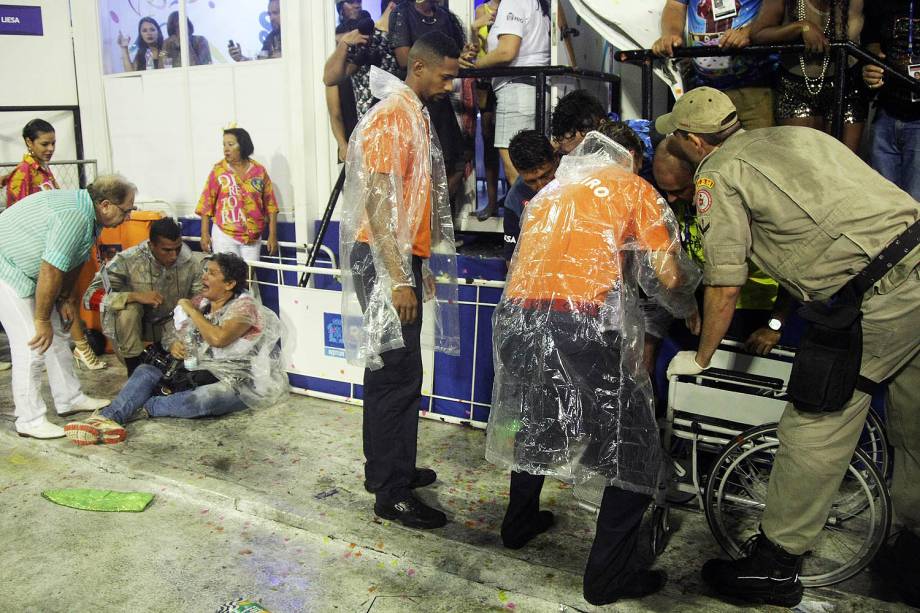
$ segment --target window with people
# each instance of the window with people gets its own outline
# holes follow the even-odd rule
[[[193,66],[276,58],[281,57],[281,0],[238,0],[232,3],[203,2],[192,0],[184,0],[185,23],[181,18],[183,12],[179,2],[165,3],[152,0],[101,0],[100,5],[100,19],[104,72],[108,74],[164,69],[182,66]]]

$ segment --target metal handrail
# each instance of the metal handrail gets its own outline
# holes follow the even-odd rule
[[[67,165],[80,164],[84,165],[89,163],[96,164],[98,163],[96,159],[66,160],[59,160],[55,159],[46,163],[50,166],[59,165]],[[13,162],[0,162],[0,167],[5,167],[16,166],[22,161],[17,161]]]
[[[518,77],[536,77],[536,102],[535,129],[546,132],[546,113],[547,79],[551,77],[572,77],[605,82],[611,86],[610,99],[611,110],[619,113],[621,86],[619,75],[591,70],[579,69],[561,65],[544,66],[500,67],[477,69],[460,69],[459,76],[463,78]]]
[[[325,268],[313,266],[313,267],[296,264],[278,264],[261,260],[245,260],[250,267],[285,272],[297,272],[302,273],[309,272],[316,275],[321,275],[335,277],[340,277],[342,273],[341,268]],[[506,286],[504,281],[491,280],[478,278],[466,277],[457,277],[457,286],[466,286],[499,289],[503,289]],[[439,280],[435,283],[441,283]]]
[[[753,45],[736,49],[724,49],[717,47],[702,46],[696,47],[678,47],[673,50],[673,58],[719,57],[726,56],[801,53],[805,52],[805,46],[801,44],[783,44],[779,45]],[[903,85],[920,92],[920,80],[912,78],[899,71],[883,59],[849,41],[842,42],[829,42],[827,46],[832,49],[845,48],[852,55],[865,62],[880,66],[885,72]],[[619,51],[616,55],[616,59],[621,62],[630,63],[636,63],[648,60],[657,60],[669,59],[656,55],[649,49]]]
[[[278,259],[280,263],[281,259],[294,259],[287,257],[280,256],[280,248],[294,249],[297,253],[310,253],[314,247],[314,244],[283,241],[278,241],[279,254],[274,256],[261,256]],[[319,245],[317,251],[324,253],[330,262],[331,268],[337,270],[338,266],[335,254],[332,249],[324,245]],[[300,265],[301,267],[297,272],[312,272],[313,269],[326,270],[330,270],[327,268],[315,267],[315,260],[314,263],[305,267]],[[199,236],[183,235],[182,240],[186,242],[199,243],[201,240]]]
[[[836,66],[832,133],[838,138],[842,137],[843,125],[843,111],[845,100],[847,79],[848,57],[852,56],[866,63],[877,65],[882,68],[885,74],[914,92],[920,94],[920,80],[914,79],[903,73],[883,59],[850,41],[828,42],[829,52],[833,53]],[[778,45],[756,45],[735,49],[724,49],[713,46],[683,47],[674,48],[672,58],[716,57],[744,55],[759,55],[795,53],[805,53],[804,44],[780,44]],[[642,87],[642,114],[647,119],[652,119],[652,94],[653,74],[652,69],[654,61],[670,59],[656,55],[649,49],[619,51],[615,58],[622,63],[641,64],[643,72]]]

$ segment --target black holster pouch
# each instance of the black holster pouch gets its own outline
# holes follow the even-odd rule
[[[807,324],[800,347],[795,357],[787,391],[790,400],[798,411],[815,413],[840,411],[850,400],[857,389],[870,394],[876,392],[877,384],[860,376],[862,345],[861,305],[865,293],[920,244],[920,219],[886,246],[865,268],[852,278],[829,301],[808,303],[798,311]]]
[[[795,356],[787,391],[790,400],[798,411],[813,413],[835,412],[841,410],[851,399],[859,383],[862,354],[861,295],[848,291],[827,302],[815,302],[806,304],[797,312],[807,323],[800,346]]]

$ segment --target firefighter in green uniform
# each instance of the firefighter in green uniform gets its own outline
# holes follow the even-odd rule
[[[703,325],[698,350],[678,353],[669,367],[669,374],[695,374],[705,370],[730,323],[740,289],[748,277],[748,258],[801,302],[828,300],[890,245],[906,246],[862,297],[862,358],[859,375],[872,382],[888,382],[887,413],[890,438],[896,452],[891,492],[896,518],[902,530],[887,555],[895,557],[887,565],[906,602],[917,604],[918,551],[920,528],[920,333],[920,248],[909,237],[916,236],[920,205],[909,195],[885,179],[832,137],[805,127],[779,127],[742,131],[733,104],[723,93],[703,86],[684,95],[671,112],[655,121],[658,132],[674,135],[675,152],[697,167],[695,200],[705,257]],[[703,567],[703,578],[722,595],[792,607],[803,597],[798,574],[803,556],[823,529],[834,497],[860,437],[871,396],[857,390],[841,410],[823,413],[804,412],[788,404],[779,424],[780,446],[773,465],[761,530],[745,557],[735,561],[711,560]]]

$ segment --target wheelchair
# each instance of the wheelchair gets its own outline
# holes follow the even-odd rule
[[[768,481],[779,442],[776,427],[787,402],[785,392],[794,353],[776,348],[767,358],[743,353],[740,343],[725,341],[714,355],[709,369],[695,376],[674,376],[670,380],[666,415],[659,421],[664,449],[670,451],[670,475],[661,482],[652,513],[652,549],[657,556],[664,550],[671,532],[670,511],[674,506],[702,511],[717,542],[733,559],[744,555],[748,541],[758,533],[766,499]],[[869,564],[887,538],[892,518],[892,507],[886,479],[890,471],[890,452],[882,419],[870,410],[862,436],[834,501],[822,532],[804,559],[800,579],[806,587],[828,586],[853,577]],[[574,494],[586,508],[598,507],[603,485],[591,482],[575,487]]]

